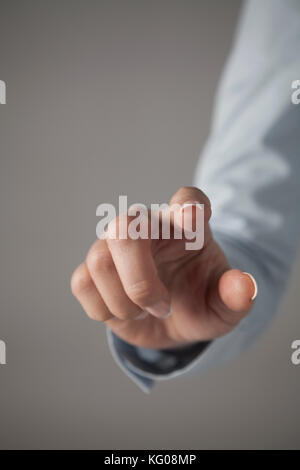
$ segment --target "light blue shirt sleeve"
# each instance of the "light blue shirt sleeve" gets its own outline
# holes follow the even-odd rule
[[[287,283],[298,243],[300,227],[300,106],[292,103],[292,82],[300,78],[300,0],[248,0],[244,6],[240,20],[233,49],[226,66],[217,94],[211,134],[197,168],[195,182],[210,198],[213,211],[211,225],[214,236],[221,246],[233,268],[238,268],[254,275],[258,284],[259,294],[254,307],[250,314],[229,334],[213,341],[204,348],[199,344],[199,353],[188,355],[188,361],[177,360],[176,353],[171,354],[134,347],[117,338],[109,329],[107,333],[112,354],[119,365],[145,392],[149,392],[156,381],[168,379],[190,373],[201,374],[211,367],[232,359],[251,346],[266,328],[278,310],[280,299]]]

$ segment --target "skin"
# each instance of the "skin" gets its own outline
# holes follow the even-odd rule
[[[99,239],[91,246],[85,261],[72,273],[71,288],[73,293],[91,319],[106,323],[117,336],[134,345],[155,349],[182,347],[198,341],[209,340],[225,335],[235,328],[253,307],[255,290],[255,285],[250,276],[239,270],[231,269],[225,255],[212,236],[209,224],[211,213],[210,203],[204,192],[192,187],[183,187],[171,199],[170,204],[200,203],[204,205],[205,228],[203,249],[196,251],[185,250],[185,240],[150,240],[112,239],[109,235],[120,218],[110,223],[105,240]],[[191,218],[195,217],[195,206],[191,210]]]

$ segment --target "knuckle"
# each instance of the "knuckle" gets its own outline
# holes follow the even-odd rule
[[[89,254],[87,258],[87,264],[89,269],[92,274],[97,274],[104,271],[111,270],[113,266],[113,261],[111,256],[109,252],[107,250],[107,252],[96,250],[92,250]]]
[[[129,233],[129,224],[135,217],[127,215],[129,213],[123,213],[118,216],[109,223],[107,228],[107,232],[106,234],[108,243],[111,241],[121,241],[125,243],[130,238]]]
[[[96,312],[91,312],[87,311],[86,313],[89,319],[99,322],[104,322],[110,319],[111,319],[112,316],[108,313],[104,311],[95,313]]]
[[[125,312],[125,314],[123,311],[119,311],[118,314],[114,314],[114,316],[120,320],[125,321],[130,319],[135,315],[129,315],[129,314]]]
[[[117,312],[119,313],[114,315],[121,320],[126,321],[124,320],[129,320],[136,317],[136,316],[141,314],[142,310],[142,309],[137,306],[132,306],[129,311],[128,309],[122,310],[121,309]]]
[[[116,218],[110,221],[107,227],[106,235],[108,240],[112,240],[116,239],[118,232],[117,228],[118,230],[119,222],[118,224],[119,217]]]
[[[90,320],[97,321],[101,321],[100,315],[97,314],[93,312],[91,312],[87,310],[85,310],[86,315]]]
[[[128,220],[128,215],[125,213],[118,216],[109,223],[107,229],[107,239],[110,240],[119,240],[123,238],[127,238]]]
[[[129,298],[135,303],[142,306],[146,306],[146,305],[150,304],[154,296],[154,294],[153,283],[147,280],[142,280],[144,281],[139,281],[139,282],[129,286],[126,288],[126,292]]]
[[[88,291],[92,288],[93,284],[90,276],[88,272],[88,271],[84,265],[80,265],[74,272],[71,279],[71,288],[73,295],[78,296]]]

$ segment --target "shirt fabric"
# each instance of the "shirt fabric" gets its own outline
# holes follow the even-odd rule
[[[300,0],[247,0],[243,7],[232,52],[226,65],[217,94],[211,133],[195,173],[195,185],[202,189],[210,199],[213,211],[211,226],[214,237],[220,245],[232,267],[252,274],[257,281],[259,293],[253,309],[231,333],[210,342],[200,342],[179,350],[152,350],[133,346],[120,339],[108,329],[107,334],[109,346],[117,363],[144,391],[149,393],[155,382],[189,374],[201,374],[211,367],[232,359],[251,346],[269,324],[278,309],[280,299],[288,280],[296,250],[300,231],[300,213],[298,205],[300,200],[300,106],[292,103],[292,82],[300,78]]]

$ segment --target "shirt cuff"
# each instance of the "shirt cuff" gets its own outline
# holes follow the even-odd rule
[[[208,347],[212,343],[209,341],[198,342],[187,346],[169,349],[156,350],[137,347],[130,344],[120,338],[107,327],[107,335],[109,346],[115,361],[121,368],[144,392],[148,393],[151,391],[156,380],[168,379],[177,376],[198,358]]]

